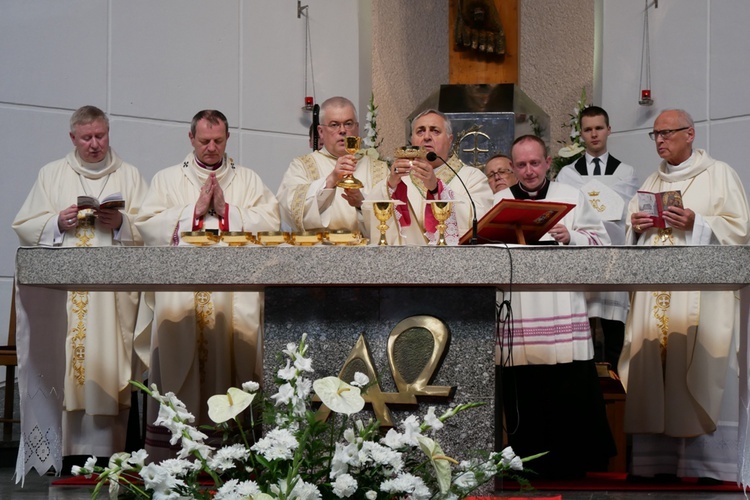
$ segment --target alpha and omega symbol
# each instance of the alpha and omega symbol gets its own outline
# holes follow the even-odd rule
[[[446,353],[450,338],[450,333],[446,325],[436,317],[420,315],[407,318],[398,323],[389,336],[387,346],[387,355],[397,392],[384,392],[380,383],[380,379],[367,342],[364,335],[360,336],[343,364],[338,376],[341,380],[348,382],[352,381],[356,372],[365,373],[373,383],[362,396],[371,407],[382,427],[394,427],[390,406],[418,406],[420,397],[428,397],[432,401],[438,400],[449,401],[453,396],[457,388],[450,386],[434,386],[430,384],[438,372]],[[317,413],[319,418],[326,419],[331,411],[322,404]]]

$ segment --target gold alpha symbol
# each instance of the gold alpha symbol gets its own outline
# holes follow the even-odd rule
[[[365,337],[361,334],[343,365],[338,377],[345,382],[353,381],[355,372],[365,373],[374,384],[369,387],[363,397],[371,406],[382,427],[393,427],[393,421],[389,405],[404,406],[418,406],[418,396],[449,400],[453,397],[456,388],[447,386],[433,386],[429,384],[436,375],[445,356],[450,336],[447,326],[441,321],[431,316],[412,316],[399,322],[389,335],[387,350],[388,358],[397,392],[393,393],[384,392]],[[322,404],[317,413],[319,419],[324,420],[328,418],[331,410]]]

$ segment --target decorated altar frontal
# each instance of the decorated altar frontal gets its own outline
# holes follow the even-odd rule
[[[488,402],[487,407],[465,413],[465,420],[451,430],[446,449],[492,449],[494,436],[494,290],[657,290],[741,290],[750,283],[750,247],[501,247],[497,246],[423,247],[254,246],[197,248],[183,247],[20,248],[16,260],[19,370],[22,428],[16,471],[20,481],[32,467],[42,474],[52,467],[61,468],[61,418],[63,387],[65,328],[48,328],[65,317],[65,296],[67,290],[184,290],[266,290],[265,353],[270,356],[288,341],[307,332],[316,352],[316,377],[339,373],[353,359],[378,371],[382,403],[395,412],[397,422],[407,412],[424,413],[428,404],[441,405],[466,401]],[[398,332],[399,323],[415,316],[435,317],[451,335],[438,363],[421,365],[397,360],[397,351],[389,350],[389,338],[396,336],[406,347],[406,358],[430,358],[432,351],[416,350],[412,339],[431,335],[436,345],[443,341],[434,335],[435,328],[417,322]],[[747,347],[746,335],[742,335],[743,381],[747,380]],[[368,344],[366,352],[358,346],[361,333]],[[746,304],[750,293],[742,293]],[[746,333],[747,316],[742,321]],[[422,368],[432,370],[427,377]]]

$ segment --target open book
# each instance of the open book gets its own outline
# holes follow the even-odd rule
[[[477,228],[478,243],[508,243],[531,244],[536,242],[564,217],[576,205],[562,202],[536,201],[513,199],[503,199],[495,205],[478,221]],[[461,237],[459,244],[468,244],[472,236],[471,229]]]
[[[663,217],[663,213],[668,207],[672,206],[683,207],[682,202],[681,191],[678,190],[674,191],[667,191],[656,193],[644,191],[637,191],[639,211],[649,214],[653,222],[655,227],[660,228],[670,227]]]
[[[120,191],[109,195],[100,201],[93,197],[84,195],[77,198],[77,206],[78,210],[89,209],[97,210],[101,208],[108,209],[121,209],[125,207],[125,201]]]

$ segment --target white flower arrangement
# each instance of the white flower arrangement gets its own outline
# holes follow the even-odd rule
[[[569,121],[561,126],[570,128],[569,138],[570,142],[562,146],[558,151],[557,155],[553,158],[550,170],[553,177],[566,165],[575,161],[584,153],[585,149],[581,136],[580,123],[581,112],[588,106],[585,87],[583,88],[578,102],[569,116]]]
[[[371,159],[376,160],[380,158],[380,155],[377,148],[381,145],[383,140],[379,138],[377,122],[378,108],[374,102],[374,94],[372,94],[368,105],[365,124],[365,136],[362,141],[362,154],[369,156]]]
[[[446,420],[461,412],[480,405],[471,403],[456,406],[437,417],[432,406],[422,420],[412,415],[382,437],[378,422],[351,418],[366,405],[361,393],[371,384],[366,375],[357,372],[351,384],[334,377],[325,377],[311,382],[312,362],[307,356],[306,333],[298,345],[290,343],[283,352],[286,365],[277,372],[278,392],[265,401],[264,421],[276,425],[261,438],[244,429],[240,414],[261,400],[258,383],[246,382],[241,389],[231,388],[224,394],[208,398],[209,416],[228,435],[234,430],[236,439],[229,439],[218,449],[205,443],[207,436],[191,425],[195,418],[172,393],[161,395],[155,385],[148,387],[132,382],[161,404],[156,422],[172,432],[171,443],[182,446],[176,458],[149,464],[146,450],[112,455],[106,467],[97,466],[95,457],[89,458],[83,467],[73,467],[73,475],[98,475],[93,498],[108,484],[110,498],[126,493],[135,498],[171,499],[194,498],[269,500],[274,499],[294,499],[351,498],[371,500],[399,498],[418,499],[462,499],[497,475],[510,476],[526,484],[516,473],[523,470],[523,463],[541,455],[520,459],[509,447],[501,452],[460,462],[446,455],[433,437]],[[320,421],[310,407],[312,390],[333,413],[330,421]]]

